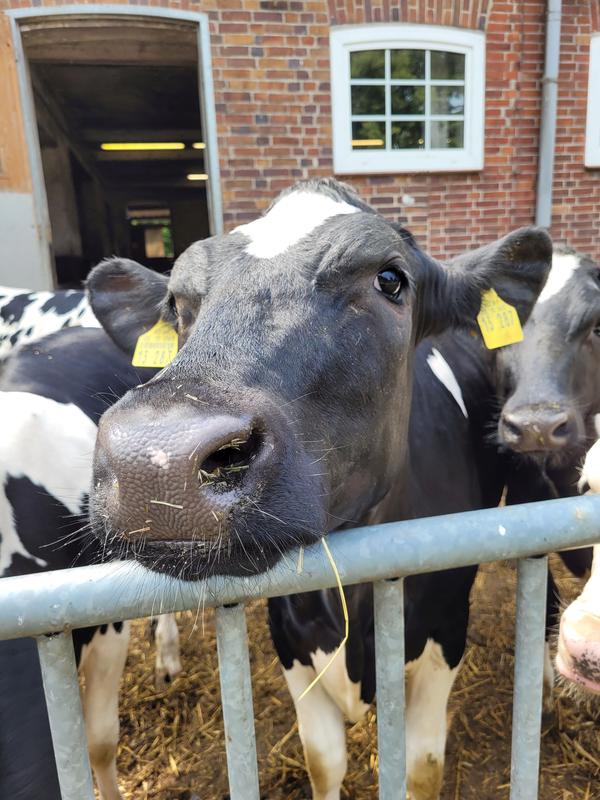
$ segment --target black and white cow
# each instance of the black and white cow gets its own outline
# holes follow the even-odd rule
[[[72,327],[99,328],[99,324],[92,311],[84,291],[60,290],[52,292],[30,292],[26,290],[0,287],[0,362],[18,346],[40,340],[57,331]],[[178,631],[174,615],[162,615],[152,621],[152,629],[156,645],[155,679],[158,687],[162,687],[181,671]],[[75,469],[60,478],[67,494],[80,491],[81,479],[89,477],[89,467],[79,474]],[[9,557],[8,547],[0,548],[0,577],[4,572],[6,565],[3,560]],[[61,383],[64,377],[51,369],[47,380]],[[6,447],[3,456],[9,460],[16,456]],[[16,547],[22,549],[22,544],[15,540]],[[76,482],[73,487],[69,482],[72,478]],[[7,516],[5,526],[9,529]],[[55,439],[51,434],[50,443]]]
[[[18,348],[4,363],[0,379],[0,419],[5,420],[0,446],[0,575],[33,574],[40,571],[94,563],[109,557],[87,536],[87,500],[91,483],[93,453],[99,416],[127,389],[154,374],[155,370],[137,370],[101,329],[73,327]],[[117,781],[115,757],[118,735],[118,690],[128,648],[129,623],[121,623],[73,632],[78,665],[85,677],[84,709],[91,760],[103,800],[117,800],[120,796]],[[19,665],[18,692],[0,697],[0,742],[0,750],[4,755],[14,744],[12,722],[24,695],[30,694],[28,715],[37,721],[26,738],[28,742],[48,731],[35,652],[27,654],[27,644],[0,643],[0,666],[10,676]],[[0,797],[55,797],[46,786],[40,795],[26,794],[22,770],[37,770],[20,738],[8,771],[0,771]],[[180,671],[177,628],[173,617],[158,617],[157,632],[159,677],[171,676]],[[48,751],[47,743],[38,740],[35,748]],[[40,765],[40,777],[53,767]]]
[[[200,242],[166,281],[138,265],[113,259],[93,270],[88,283],[93,311],[116,342],[130,352],[140,332],[150,327],[160,314],[178,327],[181,349],[173,362],[143,388],[132,390],[102,417],[96,449],[91,517],[98,538],[123,547],[146,566],[192,579],[211,574],[254,574],[265,570],[293,545],[311,543],[328,530],[496,503],[503,477],[476,471],[487,442],[481,430],[481,386],[492,399],[491,360],[472,355],[481,345],[465,336],[416,349],[419,341],[453,327],[473,327],[483,289],[492,286],[525,317],[547,275],[552,246],[545,232],[526,228],[459,260],[451,271],[424,255],[408,232],[385,221],[346,187],[332,180],[303,183],[282,194],[263,217],[231,233]],[[438,797],[443,763],[446,700],[463,652],[469,591],[476,568],[413,579],[407,583],[408,745],[410,789],[417,800]],[[297,706],[315,800],[338,798],[345,767],[344,714],[356,719],[374,695],[371,598],[365,587],[349,588],[350,637],[345,654]],[[342,638],[337,593],[321,592],[271,603],[271,626],[295,700]],[[408,429],[413,375],[415,379],[415,414]]]
[[[522,456],[508,485],[507,502],[511,503],[576,495],[579,476],[579,467],[587,449],[596,436],[594,418],[600,411],[600,265],[570,249],[557,247],[553,257],[551,273],[524,328],[524,342],[518,346],[505,348],[498,361],[500,394],[504,402],[498,425],[500,443]],[[560,553],[568,567],[581,578],[591,564],[591,549]],[[550,581],[550,622],[557,623],[559,610],[557,590]],[[536,470],[545,478],[534,483],[523,476]]]
[[[600,265],[573,251],[558,248],[553,257],[552,268],[546,284],[525,327],[525,339],[521,346],[505,348],[500,361],[501,387],[506,398],[499,423],[499,436],[502,443],[519,453],[531,455],[536,461],[543,461],[554,486],[561,496],[577,494],[578,468],[586,450],[595,438],[594,417],[600,410]]]
[[[50,292],[46,291],[36,292],[0,286],[0,359],[4,358],[15,346],[40,339],[60,329],[73,326],[90,327],[99,327],[83,291],[69,290]]]

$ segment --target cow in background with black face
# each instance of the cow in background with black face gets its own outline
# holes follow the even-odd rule
[[[263,217],[232,232],[197,244],[187,265],[177,266],[168,282],[138,265],[113,259],[93,270],[88,285],[93,311],[116,342],[130,353],[138,337],[162,316],[177,326],[181,348],[173,362],[145,386],[134,389],[102,417],[97,444],[91,505],[95,533],[152,568],[193,580],[213,574],[252,575],[268,569],[287,549],[316,541],[325,531],[414,516],[409,441],[409,416],[416,345],[427,336],[455,327],[473,327],[481,302],[481,291],[492,286],[525,317],[547,275],[552,247],[545,232],[523,229],[459,262],[451,271],[423,254],[408,232],[386,222],[346,187],[331,180],[303,183],[280,196]],[[414,742],[408,779],[415,798],[436,798],[440,787],[446,724],[438,725],[464,644],[464,632],[449,654],[432,628],[435,612],[449,603],[434,587],[421,604],[418,589],[413,596],[415,632],[408,658],[425,666],[413,683],[425,687],[442,672],[432,736]],[[345,767],[342,708],[331,693],[315,725],[301,725],[316,800],[338,798]],[[357,648],[342,664],[347,696],[363,703],[361,684],[372,688],[372,632],[361,596],[351,607],[350,629],[355,631]],[[466,420],[446,357],[432,350],[423,356],[431,376],[444,374],[457,425]],[[335,736],[335,764],[311,737],[325,721]],[[460,576],[456,595],[464,619],[473,572]],[[470,472],[463,480],[473,502],[482,502],[483,488],[472,484]],[[323,592],[323,602],[335,609],[336,597]],[[328,649],[341,640],[335,628]],[[363,677],[355,681],[357,663]]]
[[[507,503],[515,503],[576,495],[580,465],[587,449],[595,438],[594,417],[600,410],[600,265],[568,248],[556,248],[549,277],[524,328],[524,341],[518,346],[504,348],[498,360],[500,395],[504,402],[498,425],[499,442],[520,456],[508,484]],[[561,552],[562,558],[575,575],[582,577],[591,564],[591,549]],[[558,622],[559,606],[556,587],[551,579],[549,586],[549,621],[553,626]]]

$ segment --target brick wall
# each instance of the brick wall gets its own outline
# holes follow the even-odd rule
[[[451,25],[486,30],[487,40],[485,170],[473,173],[360,176],[342,176],[383,213],[408,225],[426,248],[437,256],[451,255],[533,221],[545,24],[545,0],[326,0],[150,0],[150,4],[209,13],[226,229],[250,219],[263,209],[280,189],[301,178],[332,173],[328,32],[331,24],[406,22]],[[600,0],[572,0],[563,4],[563,35],[553,228],[556,238],[569,242],[600,260],[600,237],[594,236],[600,209],[600,171],[583,168],[589,34],[600,29]],[[25,4],[20,0],[0,0],[0,8]]]

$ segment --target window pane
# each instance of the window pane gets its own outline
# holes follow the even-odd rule
[[[431,86],[431,113],[443,115],[454,114],[464,114],[464,88],[455,86]]]
[[[425,78],[425,50],[390,50],[391,62],[391,77],[394,79],[408,79],[412,78],[421,79]]]
[[[391,89],[391,108],[393,114],[424,114],[425,110],[425,87],[421,86],[393,86]]]
[[[371,50],[365,51],[352,52],[350,55],[351,71],[351,78],[360,79],[373,79],[385,77],[385,50]]]
[[[392,149],[424,149],[424,122],[402,121],[404,122],[393,122],[391,131]]]
[[[465,60],[464,54],[439,51],[431,51],[431,79],[440,79],[464,80]]]
[[[431,148],[462,148],[464,145],[464,123],[461,121],[431,121]]]
[[[369,121],[352,122],[352,150],[375,149],[385,149],[385,121]]]
[[[351,113],[354,115],[376,115],[385,113],[385,86],[351,86]]]

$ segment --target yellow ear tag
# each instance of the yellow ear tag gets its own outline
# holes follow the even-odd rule
[[[137,341],[131,365],[138,367],[151,367],[162,368],[171,362],[177,353],[178,349],[178,337],[176,331],[165,320],[159,320],[150,330],[140,336]]]
[[[481,307],[477,319],[483,338],[485,346],[490,350],[523,341],[523,334],[518,314],[515,308],[501,299],[493,288],[482,292]]]

